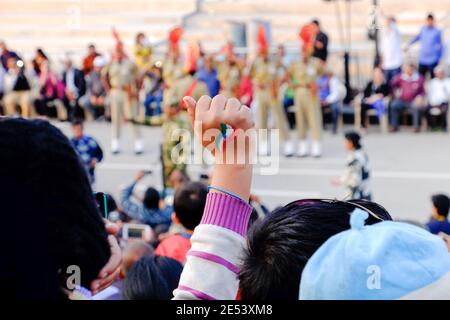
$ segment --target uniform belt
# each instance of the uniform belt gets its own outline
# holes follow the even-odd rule
[[[299,84],[295,85],[296,90],[297,89],[300,88],[304,88],[309,89],[310,88],[310,84],[306,85],[300,85]]]

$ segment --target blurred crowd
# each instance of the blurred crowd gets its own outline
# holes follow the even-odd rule
[[[120,138],[123,119],[129,122],[135,139],[135,153],[143,153],[142,137],[137,124],[142,123],[161,125],[184,109],[182,98],[187,95],[197,98],[205,94],[214,96],[220,93],[228,97],[234,97],[253,109],[258,129],[278,128],[285,155],[320,157],[323,123],[330,121],[334,134],[343,123],[343,107],[350,107],[355,115],[355,127],[365,134],[371,116],[378,118],[383,131],[396,132],[401,124],[411,123],[416,133],[422,129],[447,130],[450,83],[441,31],[436,25],[433,14],[429,14],[420,32],[408,43],[402,45],[402,38],[394,17],[388,17],[380,37],[380,54],[373,72],[373,77],[360,92],[344,84],[336,73],[336,68],[327,64],[329,41],[318,20],[314,20],[300,29],[301,51],[299,59],[287,54],[283,44],[274,48],[268,41],[267,31],[262,24],[257,35],[258,53],[237,54],[231,42],[227,42],[218,53],[206,53],[198,42],[188,42],[185,49],[179,46],[184,30],[178,27],[169,32],[168,51],[164,57],[158,57],[154,52],[152,45],[143,32],[136,35],[134,52],[128,56],[117,31],[112,32],[117,42],[111,55],[100,52],[92,43],[80,66],[76,66],[68,54],[62,73],[56,71],[43,49],[38,48],[32,61],[25,61],[4,42],[0,42],[1,54],[0,82],[1,110],[6,116],[19,114],[23,117],[56,117],[62,121],[83,118],[87,120],[107,119],[112,122],[111,148],[114,154],[120,152]],[[409,48],[418,42],[420,46],[418,61],[408,56]],[[259,153],[266,155],[269,151],[268,142],[260,141]],[[297,138],[292,135],[291,129],[297,129]],[[312,143],[308,143],[309,131]]]
[[[69,140],[48,121],[0,118],[0,197],[6,225],[14,224],[20,216],[20,232],[15,228],[6,228],[0,235],[4,262],[0,267],[0,278],[9,298],[30,299],[147,300],[189,299],[294,300],[299,299],[441,299],[448,298],[450,263],[450,224],[448,220],[450,201],[446,194],[432,196],[428,223],[424,225],[414,221],[394,222],[385,208],[369,200],[301,199],[269,212],[257,197],[250,194],[251,166],[233,165],[217,166],[210,177],[193,180],[178,170],[171,174],[172,189],[158,190],[150,186],[141,195],[135,188],[149,172],[140,172],[116,200],[110,195],[92,191],[88,174]],[[346,134],[349,149],[362,151],[357,134]],[[370,191],[363,186],[354,197],[367,197]],[[337,277],[327,278],[330,268]],[[237,115],[230,113],[230,120]]]
[[[179,45],[183,30],[175,27],[169,35],[169,49],[164,59],[157,59],[144,33],[137,34],[133,56],[126,53],[118,32],[113,31],[117,43],[109,60],[91,44],[81,66],[77,67],[69,57],[64,62],[64,72],[56,72],[43,49],[37,49],[30,63],[1,41],[0,89],[2,113],[10,117],[0,117],[0,201],[5,212],[4,223],[17,225],[20,216],[22,233],[8,227],[0,234],[4,262],[0,266],[0,280],[10,294],[20,298],[124,300],[215,299],[269,300],[320,299],[383,299],[448,297],[450,282],[450,224],[448,220],[450,201],[446,194],[432,196],[428,224],[394,222],[389,211],[371,201],[370,170],[360,137],[369,124],[368,115],[375,115],[384,129],[396,132],[411,112],[413,131],[418,132],[425,126],[447,130],[450,83],[447,66],[441,64],[444,49],[441,33],[430,14],[420,32],[407,46],[420,42],[420,61],[407,61],[394,18],[390,17],[384,30],[379,60],[373,71],[373,78],[359,94],[351,94],[328,63],[328,38],[317,19],[300,29],[301,55],[299,59],[290,60],[281,44],[272,54],[263,26],[258,32],[258,53],[251,59],[237,54],[232,43],[227,43],[219,53],[206,54],[198,43],[189,43],[184,55]],[[82,121],[112,121],[111,151],[115,154],[121,152],[120,137],[125,121],[134,134],[135,154],[144,153],[140,124],[162,125],[165,133],[182,126],[192,127],[186,116],[194,107],[187,102],[203,104],[196,117],[215,108],[214,112],[203,117],[205,129],[212,129],[216,123],[236,123],[244,129],[252,128],[254,116],[259,129],[278,128],[286,156],[321,157],[323,120],[329,114],[334,134],[339,130],[344,101],[350,93],[355,115],[355,124],[359,132],[345,133],[345,145],[348,152],[347,171],[334,183],[346,186],[352,200],[303,199],[269,211],[257,196],[251,194],[252,166],[217,165],[210,175],[191,180],[185,169],[170,165],[165,157],[175,145],[163,138],[162,156],[166,179],[163,191],[149,186],[142,195],[137,193],[137,186],[149,172],[141,172],[123,189],[119,200],[101,192],[93,194],[96,164],[103,160],[103,150],[95,139],[84,134]],[[53,118],[72,122],[73,137],[70,141],[48,121],[14,118],[15,114],[25,118]],[[72,285],[65,269],[77,265],[82,273],[80,282]],[[268,141],[260,141],[258,153],[269,154]],[[382,268],[382,278],[377,279],[377,268]],[[30,261],[39,261],[29,272]],[[297,139],[291,138],[293,128],[297,131]],[[206,94],[215,99],[201,99]]]

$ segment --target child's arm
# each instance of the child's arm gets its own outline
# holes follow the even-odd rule
[[[208,195],[204,214],[200,225],[196,228],[191,240],[192,246],[187,255],[187,260],[180,281],[179,287],[174,293],[175,299],[235,299],[239,287],[238,275],[241,256],[246,244],[245,239],[249,219],[252,209],[248,203],[252,176],[252,166],[249,161],[252,151],[252,143],[242,147],[234,146],[234,155],[244,153],[247,157],[245,163],[239,164],[235,162],[215,165],[211,185],[218,189],[212,189]],[[213,99],[204,96],[197,103],[191,98],[184,98],[198,137],[201,129],[204,135],[207,130],[220,128],[221,123],[229,124],[235,129],[240,129],[244,130],[253,129],[253,121],[251,111],[246,107],[241,105],[237,99],[228,99],[219,95]],[[218,150],[214,150],[216,161],[224,155]],[[201,141],[204,147],[208,146],[210,142]],[[227,139],[227,148],[231,146]],[[236,135],[243,134],[239,130]]]

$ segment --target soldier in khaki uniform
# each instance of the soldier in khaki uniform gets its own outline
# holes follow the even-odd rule
[[[180,61],[180,57],[179,48],[177,47],[171,49],[168,54],[163,64],[162,69],[162,77],[164,81],[163,106],[172,104],[170,98],[172,94],[171,91],[173,87],[178,80],[183,77],[184,73],[183,63]]]
[[[207,94],[208,90],[206,84],[197,80],[193,75],[193,72],[187,73],[182,78],[178,79],[172,88],[171,93],[169,98],[171,102],[170,105],[165,105],[165,119],[162,126],[163,133],[162,158],[164,169],[164,177],[166,182],[173,171],[178,170],[185,172],[186,168],[186,163],[176,163],[176,159],[172,159],[172,150],[178,145],[184,142],[180,139],[174,141],[172,135],[175,130],[184,129],[192,131],[192,130],[189,118],[184,108],[183,97],[187,95],[192,97],[197,100],[202,96]],[[181,150],[189,150],[188,146],[186,146]]]
[[[319,61],[311,56],[306,47],[303,47],[303,56],[301,60],[291,64],[288,71],[291,83],[295,90],[295,94],[294,98],[298,136],[300,141],[298,147],[297,156],[304,157],[309,154],[307,139],[308,128],[311,132],[312,144],[312,149],[311,153],[313,157],[321,157],[321,144],[320,144],[322,132],[322,115],[319,100],[317,94],[317,88],[316,81],[321,71],[320,65]]]
[[[111,147],[113,155],[120,152],[121,120],[122,116],[131,123],[134,139],[134,150],[137,155],[143,153],[143,144],[140,131],[137,125],[133,123],[138,113],[137,92],[136,84],[137,70],[136,65],[126,57],[121,47],[118,46],[114,54],[112,62],[103,69],[102,73],[106,84],[109,89],[109,93],[111,108],[112,132],[112,142]]]
[[[281,143],[287,139],[288,133],[286,118],[282,109],[281,105],[278,101],[277,92],[275,85],[277,80],[277,70],[276,61],[269,59],[268,53],[268,49],[262,49],[251,67],[251,75],[253,82],[254,99],[258,102],[257,115],[257,129],[268,129],[268,122],[269,110],[272,111],[275,119],[276,129],[280,130]],[[260,154],[267,155],[268,150],[266,141],[261,141],[260,148]]]
[[[241,74],[244,67],[245,63],[236,56],[233,51],[233,46],[231,43],[227,43],[224,56],[222,56],[224,60],[216,62],[216,66],[218,74],[218,79],[221,85],[221,93],[228,98],[238,98],[239,92],[239,87],[241,78]]]

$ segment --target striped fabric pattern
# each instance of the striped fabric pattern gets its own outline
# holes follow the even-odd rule
[[[234,300],[237,294],[239,285],[238,276],[240,259],[246,244],[245,238],[252,209],[250,205],[226,194],[212,192],[208,194],[203,218],[200,225],[196,228],[191,239],[192,246],[187,255],[187,260],[181,276],[179,286],[174,292],[174,300],[188,300],[192,299],[205,300]]]

